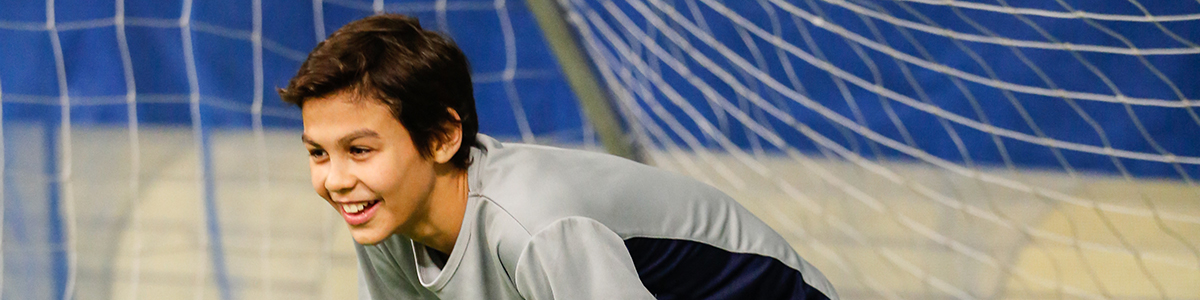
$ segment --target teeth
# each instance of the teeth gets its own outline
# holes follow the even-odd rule
[[[354,204],[343,204],[342,207],[344,212],[352,214],[360,212],[367,206],[367,203],[356,203]]]

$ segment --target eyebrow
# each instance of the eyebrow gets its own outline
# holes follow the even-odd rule
[[[376,132],[372,130],[368,129],[359,129],[344,136],[338,139],[337,142],[338,145],[344,145],[348,144],[353,141],[360,138],[371,137],[379,137],[380,135]],[[321,146],[314,141],[305,134],[301,134],[301,139],[304,143],[309,144],[313,146]]]

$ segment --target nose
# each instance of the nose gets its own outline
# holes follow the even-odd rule
[[[358,180],[351,170],[347,163],[335,163],[337,162],[331,164],[330,168],[324,183],[326,190],[332,194],[344,194],[350,192],[355,186]]]

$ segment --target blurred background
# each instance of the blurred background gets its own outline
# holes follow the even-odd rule
[[[318,41],[350,21],[381,12],[415,15],[425,27],[449,34],[467,54],[472,66],[481,132],[504,140],[608,152],[698,178],[727,192],[786,237],[802,256],[824,272],[844,299],[1200,299],[1200,104],[1200,2],[1169,0],[749,0],[369,1],[365,0],[49,1],[0,0],[0,171],[3,175],[0,230],[0,299],[350,299],[358,297],[353,243],[337,215],[311,191],[298,109],[282,103],[277,94]]]

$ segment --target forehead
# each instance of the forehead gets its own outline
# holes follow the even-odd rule
[[[301,110],[305,137],[319,141],[323,139],[335,139],[350,132],[359,131],[364,129],[378,132],[382,135],[397,134],[402,134],[403,126],[393,116],[389,108],[381,102],[368,99],[362,99],[346,93],[336,93],[328,96],[310,99],[304,102]]]

